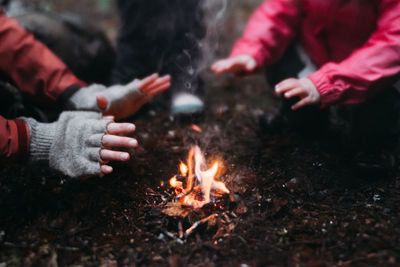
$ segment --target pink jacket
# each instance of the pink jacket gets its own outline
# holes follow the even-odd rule
[[[295,38],[299,39],[307,52],[319,69],[308,77],[313,81],[321,96],[321,108],[336,104],[354,104],[362,102],[394,83],[400,76],[400,0],[266,0],[254,13],[250,20],[242,37],[234,46],[231,57],[242,54],[248,54],[254,57],[260,66],[270,65],[278,61],[288,46]]]

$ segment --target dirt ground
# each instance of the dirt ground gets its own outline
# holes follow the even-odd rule
[[[289,131],[278,134],[264,134],[259,130],[258,117],[276,105],[276,99],[272,96],[262,75],[239,79],[228,77],[218,79],[205,74],[207,92],[205,117],[196,124],[202,129],[201,133],[192,130],[189,124],[173,120],[163,106],[149,106],[130,120],[136,123],[140,147],[133,154],[133,160],[127,165],[115,165],[116,173],[106,177],[72,181],[41,168],[11,166],[0,169],[0,266],[118,266],[353,266],[397,266],[400,262],[400,178],[386,179],[365,179],[353,175],[346,158],[336,146],[332,135],[308,138]],[[173,199],[168,183],[169,178],[178,172],[178,163],[185,158],[192,144],[199,144],[209,160],[217,158],[223,162],[224,173],[220,179],[225,181],[232,194],[219,200],[217,207],[208,206],[200,211],[186,210],[186,216],[170,216],[163,212]],[[241,18],[240,23],[233,26],[232,18],[225,26],[234,28],[233,36],[241,29],[247,13],[236,13],[235,19]],[[226,44],[216,53],[225,54],[235,36],[221,38]],[[181,234],[194,225],[199,225],[189,234]],[[203,223],[195,223],[205,218],[210,219]],[[257,0],[245,7],[249,9]]]

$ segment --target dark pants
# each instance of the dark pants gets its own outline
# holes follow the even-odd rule
[[[400,129],[399,125],[400,103],[400,95],[395,88],[390,87],[366,102],[360,104],[342,107],[336,107],[331,109],[320,109],[316,107],[309,106],[293,112],[290,108],[298,99],[286,99],[282,98],[282,103],[280,113],[285,117],[286,121],[292,129],[306,130],[306,132],[314,132],[327,127],[330,121],[340,129],[345,147],[351,150],[363,151],[395,150],[397,147]],[[272,86],[287,78],[294,77],[305,67],[293,45],[291,46],[278,63],[267,70],[267,78]],[[330,116],[332,112],[335,116]]]
[[[393,151],[397,150],[400,129],[399,125],[400,103],[400,96],[396,89],[392,87],[387,89],[368,101],[364,103],[352,106],[345,107],[341,107],[337,109],[338,118],[348,123],[348,127],[347,138],[349,146],[353,146],[353,149],[377,152],[380,150],[388,150]]]
[[[196,92],[199,86],[197,67],[200,56],[199,42],[205,34],[205,29],[203,25],[203,15],[201,7],[202,1],[196,0],[117,0],[121,22],[117,47],[117,57],[115,66],[112,73],[112,83],[124,84],[137,77],[141,78],[155,72],[162,74],[171,74],[173,79],[172,90]]]

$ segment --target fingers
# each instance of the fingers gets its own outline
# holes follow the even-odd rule
[[[285,98],[299,97],[302,99],[291,107],[294,110],[298,109],[307,105],[315,105],[320,103],[321,98],[317,88],[312,81],[307,78],[299,79],[291,78],[285,80],[278,84],[275,88],[275,92],[278,94],[283,94]]]
[[[295,87],[299,87],[299,83],[297,79],[291,78],[290,78],[281,82],[277,85],[275,87],[275,91],[278,95],[286,92],[295,88]]]
[[[275,88],[275,92],[278,94],[283,94],[285,98],[299,97],[302,99],[296,103],[292,106],[292,110],[296,110],[311,103],[309,95],[307,89],[303,87],[302,86],[298,79],[290,78],[285,80],[278,84]]]
[[[148,95],[153,96],[154,96],[164,91],[165,91],[170,88],[171,84],[172,83],[168,82],[151,89],[151,91],[147,92]]]
[[[300,88],[296,87],[292,89],[289,89],[291,90],[285,92],[284,95],[285,98],[291,98],[297,96],[301,98],[303,98],[307,96],[308,95],[306,90],[304,88]]]
[[[109,161],[123,161],[121,162],[127,161],[131,158],[130,157],[129,153],[125,152],[115,151],[107,149],[101,149],[100,152],[100,156],[101,160],[106,162]]]
[[[229,63],[229,59],[223,59],[225,60],[220,60],[216,62],[211,66],[211,70],[215,72],[215,74],[219,75],[225,72],[228,68]]]
[[[145,88],[151,84],[156,80],[159,78],[159,74],[155,73],[141,80],[139,85],[139,89],[142,90],[144,88]]]
[[[115,116],[111,115],[106,115],[102,117],[104,120],[108,120],[113,121],[115,120]]]
[[[151,83],[147,84],[147,86],[140,89],[143,93],[153,96],[154,91],[156,92],[160,91],[158,89],[160,88],[164,90],[165,90],[170,87],[171,77],[170,75],[165,75],[165,76],[158,78]]]
[[[127,137],[123,137],[114,135],[104,135],[103,139],[102,140],[102,145],[105,147],[112,147],[131,148],[136,148],[138,145],[138,143],[136,139]]]
[[[232,58],[224,59],[218,61],[212,65],[211,70],[215,72],[217,76],[218,75],[225,73],[235,73],[233,74],[239,73],[244,71],[247,72],[251,72],[255,70],[257,66],[257,62],[256,61],[252,56],[248,55],[240,55]]]
[[[311,98],[309,97],[307,97],[302,99],[296,103],[291,107],[293,109],[291,110],[296,110],[302,107],[313,104]]]
[[[113,172],[113,168],[111,166],[107,165],[101,165],[100,168],[101,173],[104,175],[111,174]]]
[[[153,90],[153,89],[163,85],[167,84],[171,82],[171,77],[170,75],[166,75],[164,76],[159,78],[146,88],[146,92]]]
[[[217,61],[211,68],[217,75],[220,75],[228,72],[233,73],[240,69],[240,64],[239,60],[236,58],[232,58],[228,59],[225,59]],[[236,66],[234,65],[239,65],[239,66],[234,67]]]
[[[107,127],[107,133],[111,135],[126,135],[132,133],[136,130],[136,126],[134,124],[130,123],[109,123]]]
[[[109,148],[123,148],[130,149],[135,148],[139,145],[136,139],[118,135],[126,135],[134,132],[136,128],[134,124],[130,123],[115,123],[113,122],[108,124],[107,129],[107,134],[103,136],[102,141],[102,146]],[[130,154],[126,152],[109,150],[111,149],[102,148],[100,151],[101,167],[100,165],[101,174],[104,175],[109,174],[113,172],[113,168],[106,164],[110,161],[119,161],[124,162],[130,160]],[[104,118],[106,119],[109,117],[105,116]],[[109,118],[112,119],[112,117]]]

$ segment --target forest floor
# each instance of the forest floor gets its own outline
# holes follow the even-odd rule
[[[115,173],[106,177],[72,181],[41,168],[10,166],[0,170],[0,266],[118,266],[187,266],[383,266],[400,264],[400,177],[388,179],[368,179],[354,175],[347,157],[335,143],[336,136],[332,133],[313,138],[286,131],[279,134],[263,134],[258,127],[258,117],[272,109],[276,102],[262,76],[257,76],[240,79],[225,78],[216,80],[211,76],[206,78],[206,115],[196,124],[203,130],[197,133],[190,124],[172,120],[164,106],[149,106],[130,120],[138,126],[135,134],[140,144],[129,164],[115,166]],[[182,215],[165,212],[173,200],[173,191],[168,184],[169,179],[178,172],[179,161],[185,161],[190,147],[195,144],[199,145],[208,160],[219,159],[224,171],[220,179],[226,183],[232,195],[219,199],[216,207],[209,205],[201,210],[181,209]],[[227,54],[233,41],[241,30],[250,12],[260,0],[242,1],[242,11],[229,13],[225,32],[233,33],[222,47],[220,54]],[[112,26],[107,35],[115,36],[115,18],[103,20]],[[196,226],[192,232],[184,233],[192,226]]]
[[[274,135],[261,133],[256,120],[272,102],[270,95],[264,93],[265,84],[261,76],[243,79],[210,81],[207,102],[205,118],[197,124],[203,132],[194,131],[189,125],[172,120],[162,107],[149,107],[132,119],[137,124],[137,137],[141,145],[134,153],[134,158],[129,165],[117,165],[115,173],[104,178],[93,178],[88,180],[70,181],[40,169],[12,167],[0,171],[0,266],[30,265],[43,266],[91,265],[95,266],[122,265],[216,266],[225,265],[273,266],[294,265],[315,266],[338,265],[397,265],[400,261],[400,212],[400,178],[367,180],[353,175],[342,155],[327,138],[310,139],[288,132]],[[224,175],[218,179],[225,181],[233,197],[220,199],[218,208],[206,208],[199,211],[185,210],[185,216],[167,216],[165,209],[173,200],[173,191],[168,184],[168,179],[177,173],[179,161],[185,161],[188,150],[194,144],[198,144],[210,160],[217,158],[223,163]],[[214,214],[213,218],[199,225],[189,235],[181,234],[198,221]]]

